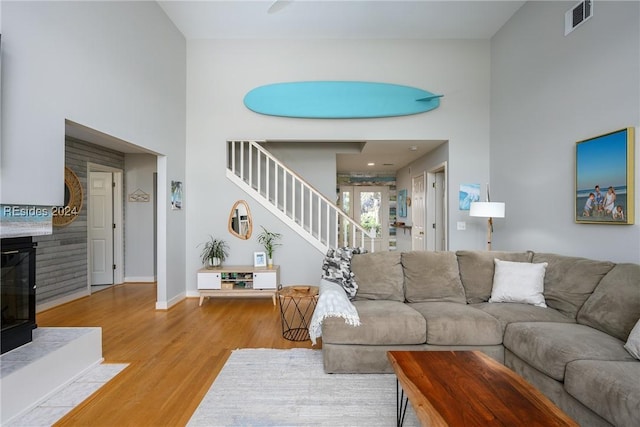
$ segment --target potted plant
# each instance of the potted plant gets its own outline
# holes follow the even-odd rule
[[[206,268],[210,268],[219,267],[228,255],[228,246],[227,242],[221,239],[214,238],[210,235],[210,240],[203,243],[204,247],[201,253],[201,259]]]
[[[267,255],[267,261],[269,269],[273,266],[273,253],[276,247],[281,246],[281,244],[277,242],[282,236],[280,233],[271,232],[265,229],[264,226],[261,226],[263,230],[257,237],[258,242],[263,245],[264,248]]]

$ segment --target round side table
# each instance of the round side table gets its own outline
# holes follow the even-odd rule
[[[310,339],[308,327],[317,303],[319,287],[315,286],[287,286],[282,288],[278,292],[278,298],[280,307],[282,328],[282,334],[285,339],[292,341],[304,341]]]

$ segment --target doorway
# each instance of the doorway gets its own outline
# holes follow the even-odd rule
[[[375,236],[374,241],[374,246],[376,251],[389,251],[389,198],[388,187],[384,186],[340,186],[339,191],[338,206],[352,219]],[[353,245],[352,228],[345,224],[340,224],[340,246],[349,246]],[[355,241],[359,242],[358,235]]]
[[[88,171],[87,194],[88,208],[87,228],[88,250],[88,285],[90,293],[112,285],[122,283],[124,274],[123,263],[123,190],[122,181],[123,171],[121,170],[95,164],[88,164]]]
[[[426,235],[425,249],[431,251],[444,251],[448,250],[447,228],[447,202],[448,198],[446,174],[446,161],[427,172],[427,192],[426,215],[426,222],[428,231]]]
[[[412,200],[411,204],[413,224],[411,232],[412,238],[412,250],[417,251],[425,251],[425,174],[423,173],[412,178]]]
[[[413,220],[412,233],[412,250],[425,251],[448,251],[447,220],[447,204],[448,197],[446,173],[447,163],[443,162],[427,172],[412,177],[412,216]]]

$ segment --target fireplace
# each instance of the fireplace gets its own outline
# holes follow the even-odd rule
[[[35,248],[37,244],[33,242],[31,237],[19,237],[1,239],[1,260],[0,297],[1,319],[0,341],[1,353],[7,352],[32,341],[32,331],[36,328],[35,315],[35,265],[36,259]]]

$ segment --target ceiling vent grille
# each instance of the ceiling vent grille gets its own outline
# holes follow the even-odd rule
[[[593,13],[593,5],[591,0],[586,0],[578,3],[572,8],[565,13],[565,36],[570,33],[585,22],[592,17]]]

